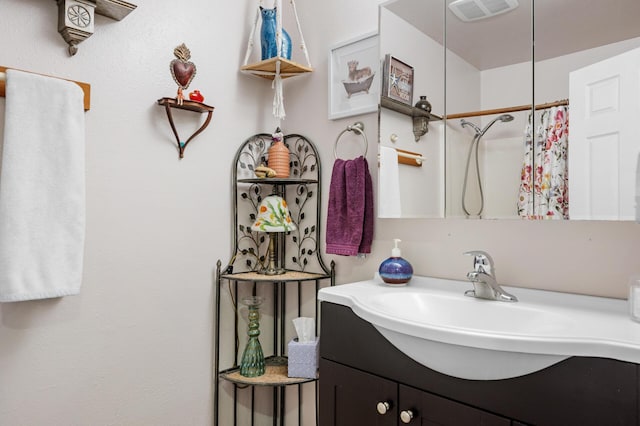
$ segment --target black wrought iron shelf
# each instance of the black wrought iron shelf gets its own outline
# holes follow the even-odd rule
[[[238,281],[261,282],[280,282],[303,281],[312,281],[329,278],[332,276],[328,274],[312,273],[308,272],[294,271],[287,270],[284,274],[274,275],[268,275],[257,272],[244,272],[232,274],[222,274],[220,278]]]
[[[385,96],[381,96],[381,106],[388,109],[392,110],[405,115],[412,116],[419,116],[428,117],[430,121],[435,121],[442,120],[442,117],[432,113],[428,113],[420,108],[416,108],[411,105],[405,104],[396,100]]]
[[[284,143],[289,148],[290,178],[260,178],[254,175],[254,170],[263,164],[268,164],[268,151],[273,139],[271,134],[261,133],[249,137],[237,150],[232,169],[233,217],[233,247],[231,259],[224,267],[221,260],[217,261],[215,292],[214,414],[214,424],[218,424],[223,416],[231,417],[241,404],[240,398],[247,398],[250,402],[246,409],[252,416],[256,409],[254,401],[270,398],[274,407],[271,413],[274,424],[292,423],[286,406],[297,396],[299,406],[305,392],[313,392],[318,397],[318,379],[288,377],[288,342],[293,337],[288,318],[292,316],[313,317],[318,325],[319,303],[316,295],[320,288],[335,285],[335,261],[325,264],[321,254],[321,163],[316,147],[308,138],[297,134],[283,135]],[[264,297],[265,307],[272,311],[272,321],[265,321],[259,326],[269,339],[264,341],[267,352],[265,374],[250,379],[239,374],[242,340],[247,334],[237,303],[249,294]],[[296,230],[271,236],[252,230],[262,199],[272,193],[285,199]],[[274,275],[261,274],[271,254],[275,253],[275,265],[285,268],[285,273]],[[233,387],[233,403],[219,409],[222,384]],[[275,61],[270,61],[257,75],[267,78]],[[221,351],[233,357],[233,366],[226,362],[223,370]],[[225,298],[221,290],[227,288],[232,304],[221,303]],[[233,337],[223,331],[223,326],[233,328]],[[313,403],[316,413],[318,419],[318,405]],[[237,425],[236,416],[232,423],[224,423]],[[305,403],[305,410],[313,409]],[[299,415],[298,426],[303,423]]]
[[[314,179],[286,178],[259,178],[254,178],[238,179],[238,183],[244,183],[267,184],[280,185],[303,184],[316,184],[319,182]]]
[[[238,366],[219,372],[219,378],[241,385],[254,386],[265,386],[274,387],[294,385],[312,382],[317,380],[317,378],[302,378],[288,377],[288,357],[280,356],[265,357],[265,365],[266,369],[265,374],[257,377],[245,377],[240,374],[240,367]]]

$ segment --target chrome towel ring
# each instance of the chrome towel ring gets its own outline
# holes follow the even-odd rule
[[[352,131],[362,136],[364,143],[364,152],[363,156],[366,157],[368,149],[368,143],[366,135],[364,132],[364,124],[361,122],[357,122],[352,125],[347,126],[347,128],[340,133],[337,138],[334,145],[334,158],[336,159],[338,158],[337,147],[341,137],[347,132]]]

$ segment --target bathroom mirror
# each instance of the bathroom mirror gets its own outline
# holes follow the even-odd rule
[[[378,202],[378,217],[445,217],[445,149],[443,120],[430,120],[427,133],[415,143],[416,136],[413,132],[412,102],[405,105],[382,97],[379,117],[380,157]],[[380,7],[379,33],[380,49],[382,60],[387,53],[413,68],[414,75],[412,88],[415,100],[425,94],[435,116],[443,117],[445,101],[445,68],[443,43],[444,31],[444,1],[399,0]],[[407,157],[397,157],[398,153],[424,158],[418,162]],[[428,34],[418,23],[432,30]]]
[[[517,2],[515,9],[497,15],[466,22],[457,15],[476,11],[478,1],[457,2],[453,0],[399,0],[380,5],[380,33],[381,56],[391,53],[414,66],[414,104],[424,94],[430,100],[433,112],[444,117],[442,121],[430,121],[428,133],[416,143],[411,132],[411,119],[385,107],[380,107],[380,145],[419,153],[425,157],[421,168],[400,165],[390,173],[380,168],[380,201],[387,206],[392,205],[382,193],[384,183],[401,195],[394,199],[400,206],[387,213],[379,207],[380,217],[408,217],[515,218],[545,219],[565,217],[567,197],[570,219],[633,220],[635,213],[635,168],[640,145],[631,127],[640,112],[627,112],[639,105],[639,92],[640,60],[637,53],[640,46],[640,2],[633,0],[606,1],[555,0],[503,0],[507,6]],[[567,135],[563,131],[548,132],[569,124],[555,121],[558,116],[571,117],[569,149],[555,151],[555,140]],[[566,163],[568,172],[556,174],[558,158]],[[424,206],[414,207],[405,198],[419,199]],[[398,185],[388,182],[395,172]],[[627,71],[628,76],[619,76],[616,71]],[[524,149],[529,134],[529,153]],[[630,89],[619,85],[630,81]],[[624,124],[613,129],[611,123]]]

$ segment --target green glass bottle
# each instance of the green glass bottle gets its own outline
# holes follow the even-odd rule
[[[253,296],[243,299],[243,303],[248,306],[249,311],[248,316],[249,321],[248,328],[248,333],[249,339],[243,353],[240,366],[240,374],[245,377],[257,377],[265,374],[265,360],[262,348],[258,336],[260,335],[259,324],[259,307],[263,301],[262,297]]]

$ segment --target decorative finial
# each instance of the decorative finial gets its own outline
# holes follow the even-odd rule
[[[183,43],[181,45],[177,46],[174,50],[174,55],[179,59],[184,62],[186,62],[190,59],[191,55],[190,51],[187,46]]]
[[[283,134],[280,128],[281,127],[277,127],[275,131],[272,135],[272,139],[274,142],[279,141],[281,141],[283,138]]]

